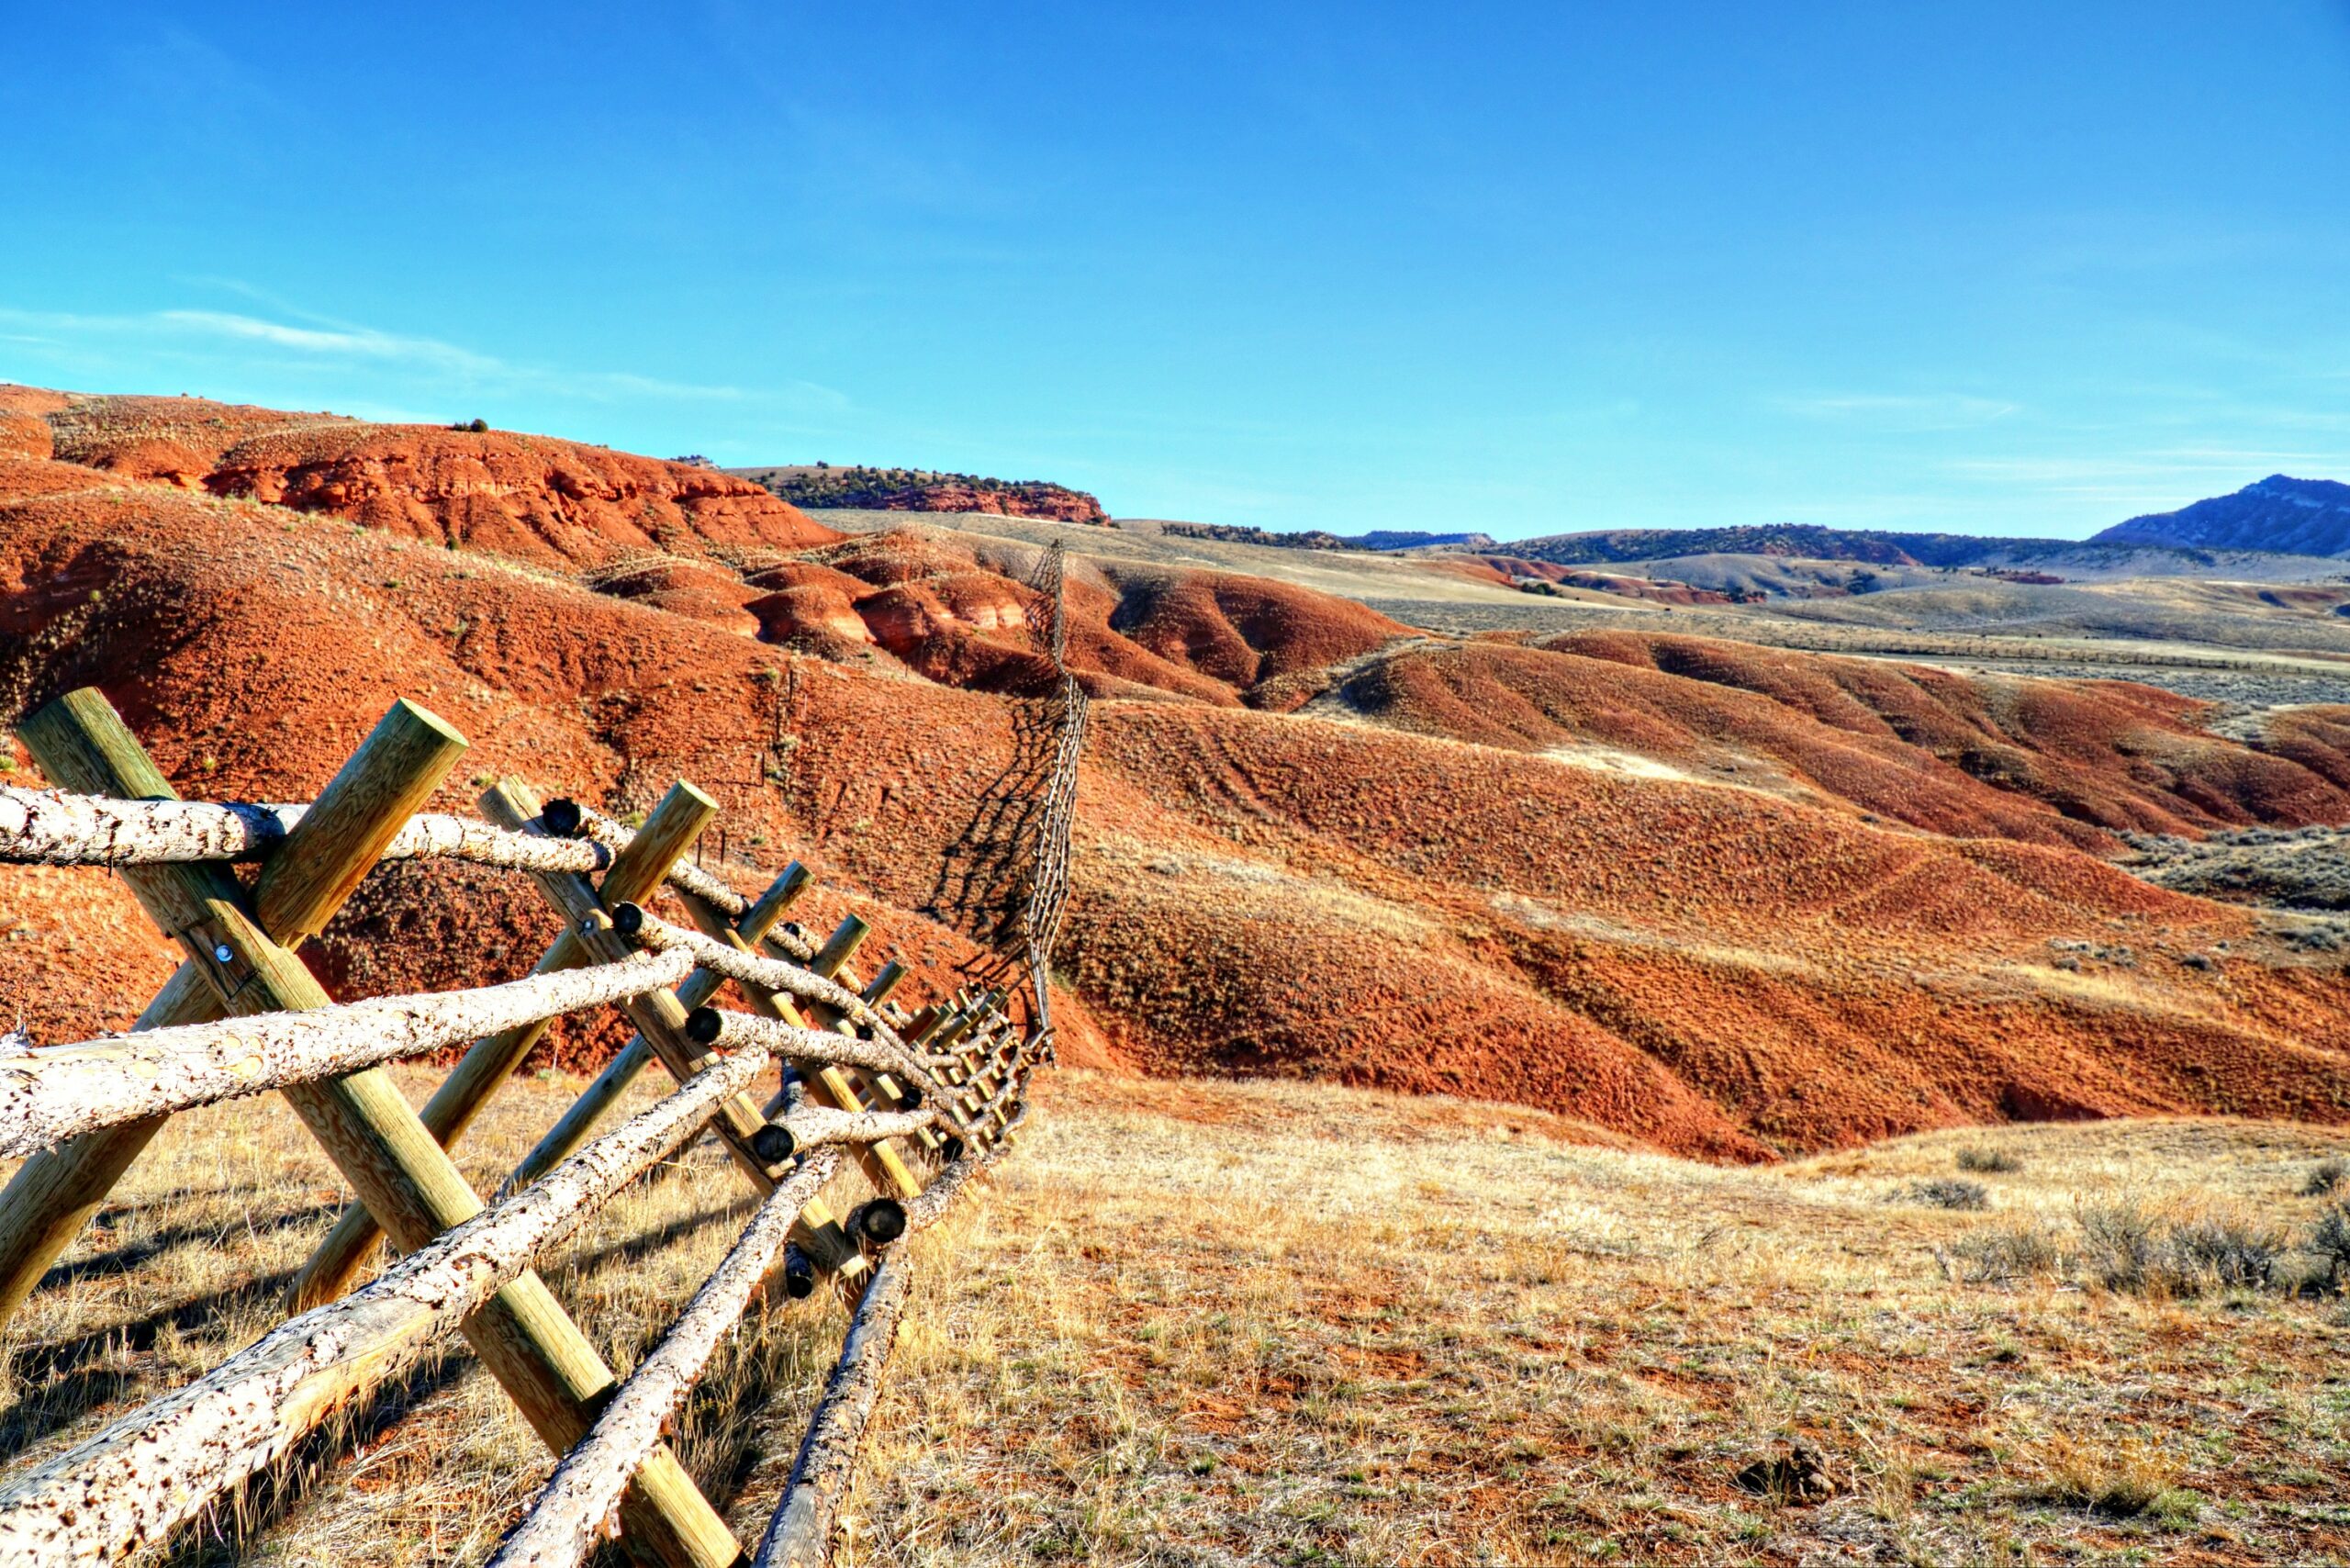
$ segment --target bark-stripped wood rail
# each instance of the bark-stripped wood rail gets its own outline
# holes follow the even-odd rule
[[[821,1264],[856,1307],[842,1367],[815,1417],[762,1558],[823,1559],[912,1274],[901,1238],[932,1224],[1006,1146],[1026,1111],[1027,1075],[1051,1051],[1048,1028],[1013,1026],[1001,989],[959,991],[909,1013],[890,994],[909,975],[891,962],[863,985],[845,964],[869,933],[852,916],[821,944],[780,918],[811,879],[795,864],[755,900],[682,857],[716,804],[681,783],[637,831],[505,780],[482,799],[489,822],[421,811],[466,746],[463,736],[414,705],[398,702],[312,804],[181,801],[101,695],[85,689],[48,705],[19,734],[56,790],[0,787],[0,861],[111,868],[188,958],[128,1034],[0,1056],[0,1156],[31,1155],[0,1199],[0,1322],[24,1298],[170,1113],[271,1089],[285,1094],[360,1196],[300,1282],[302,1314],[217,1369],[0,1487],[0,1561],[35,1564],[106,1561],[154,1545],[450,1332],[460,1332],[563,1463],[498,1562],[576,1564],[603,1533],[660,1568],[741,1568],[747,1556],[660,1438],[719,1339],[780,1269],[780,1301],[811,1297]],[[635,1375],[621,1383],[531,1269],[532,1257],[576,1228],[627,1181],[711,1128],[766,1197],[744,1233]],[[333,1003],[295,957],[381,860],[457,859],[525,875],[565,921],[562,936],[527,977],[468,990]],[[616,1006],[639,1025],[637,1037],[485,1208],[444,1153],[556,1014]],[[473,1046],[420,1115],[390,1084],[379,1064],[469,1041]],[[653,1059],[677,1078],[677,1090],[621,1127],[582,1146],[596,1119]],[[744,1090],[776,1056],[799,1064],[801,1090],[763,1114]],[[380,1225],[405,1257],[373,1282],[344,1294]],[[838,1222],[818,1189],[857,1170],[876,1192]],[[642,902],[666,884],[699,930],[646,915]],[[752,1012],[712,1006],[731,984]],[[248,886],[228,873],[235,863],[260,866]]]
[[[565,1457],[493,1560],[489,1568],[575,1568],[605,1531],[624,1485],[684,1401],[725,1332],[733,1326],[767,1277],[801,1208],[839,1167],[837,1151],[818,1155],[766,1199],[735,1245],[704,1282],[662,1341],[619,1390],[589,1435]]]
[[[715,1101],[750,1081],[765,1058],[751,1051],[724,1063],[588,1147],[541,1182],[455,1227],[350,1298],[313,1309],[285,1324],[194,1383],[138,1411],[0,1491],[0,1562],[25,1563],[113,1560],[192,1518],[233,1483],[272,1462],[340,1406],[397,1372],[525,1267],[531,1258],[571,1233],[621,1185],[677,1148]]]
[[[20,1157],[99,1128],[235,1097],[346,1074],[391,1059],[420,1055],[505,1028],[620,1001],[678,982],[688,971],[689,955],[670,953],[473,990],[379,998],[340,1006],[168,1027],[110,1038],[38,1048],[0,1059],[0,1157]]]

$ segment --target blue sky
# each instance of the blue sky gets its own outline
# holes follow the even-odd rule
[[[90,390],[181,392],[395,419],[465,420],[723,461],[866,461],[1056,478],[1097,491],[1115,513],[1283,526],[1483,528],[1498,534],[1767,521],[2068,535],[2274,473],[2350,476],[2350,11],[2339,5],[1692,6],[1636,5],[1227,6],[526,6],[69,7],[0,0],[0,114],[15,134],[0,170],[0,378]]]

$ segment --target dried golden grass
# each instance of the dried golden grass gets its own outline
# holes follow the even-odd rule
[[[1998,1181],[1991,1217],[1885,1203],[1886,1193],[1944,1175],[1980,1134],[1931,1134],[1769,1170],[1714,1168],[1592,1142],[1574,1126],[1516,1109],[1296,1085],[1156,1082],[1063,1072],[1000,1176],[921,1245],[927,1266],[849,1511],[856,1563],[1472,1562],[2132,1560],[2269,1562],[2350,1557],[2350,1411],[2338,1379],[2350,1324],[2339,1303],[2249,1292],[2172,1302],[2071,1286],[2047,1272],[1989,1284],[1946,1279],[1932,1256],[1985,1223],[2065,1226],[2084,1203],[2256,1204],[2298,1226],[2324,1206],[2296,1195],[2325,1142],[2316,1131],[2254,1124],[2174,1122],[2006,1128],[1997,1141],[2023,1165]],[[330,1216],[333,1179],[283,1109],[261,1102],[185,1118],[136,1167],[118,1203],[11,1333],[19,1350],[0,1385],[0,1435],[13,1469],[211,1364],[274,1321],[274,1277],[297,1265]],[[179,1560],[353,1564],[479,1562],[551,1463],[460,1346],[306,1450],[303,1463],[178,1546]],[[545,1271],[617,1365],[641,1357],[748,1212],[740,1181],[705,1147],[631,1192]],[[724,1351],[677,1440],[746,1540],[764,1524],[843,1327],[839,1308],[822,1300],[770,1309]],[[461,1161],[486,1185],[498,1178],[573,1086],[520,1081],[476,1129]],[[1834,1495],[1802,1506],[1739,1485],[1739,1472],[1796,1443],[1818,1456]]]

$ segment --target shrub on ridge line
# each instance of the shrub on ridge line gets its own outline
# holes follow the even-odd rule
[[[2277,1291],[2298,1294],[2340,1294],[2350,1289],[2350,1204],[2333,1204],[2298,1245],[2284,1228],[2261,1217],[2226,1209],[2165,1214],[2133,1200],[2082,1206],[2075,1215],[2076,1238],[2067,1245],[2046,1220],[2035,1216],[1972,1231],[1935,1255],[1945,1276],[1966,1283],[2009,1283],[2031,1278],[2067,1279],[2116,1293],[2184,1300],[2223,1290]]]

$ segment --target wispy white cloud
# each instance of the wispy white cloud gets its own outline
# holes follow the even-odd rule
[[[594,400],[779,401],[796,408],[836,409],[847,406],[845,395],[814,383],[795,380],[758,392],[732,386],[698,384],[614,371],[581,371],[516,362],[432,338],[393,333],[288,309],[296,322],[230,311],[183,308],[114,315],[34,311],[0,307],[0,327],[18,328],[39,336],[6,334],[7,339],[59,346],[87,343],[165,349],[176,352],[252,350],[313,364],[364,362],[404,370],[431,382],[476,391],[512,390]]]
[[[399,336],[364,329],[337,330],[295,326],[229,312],[183,309],[154,312],[151,317],[124,319],[132,325],[143,319],[163,328],[267,344],[309,353],[421,362],[475,375],[511,375],[513,367],[497,359],[434,340]]]
[[[2009,418],[2021,410],[2021,405],[2009,401],[1958,393],[1916,394],[1836,393],[1780,398],[1775,403],[1783,411],[1810,420],[1851,422],[1919,431],[1974,428]]]

